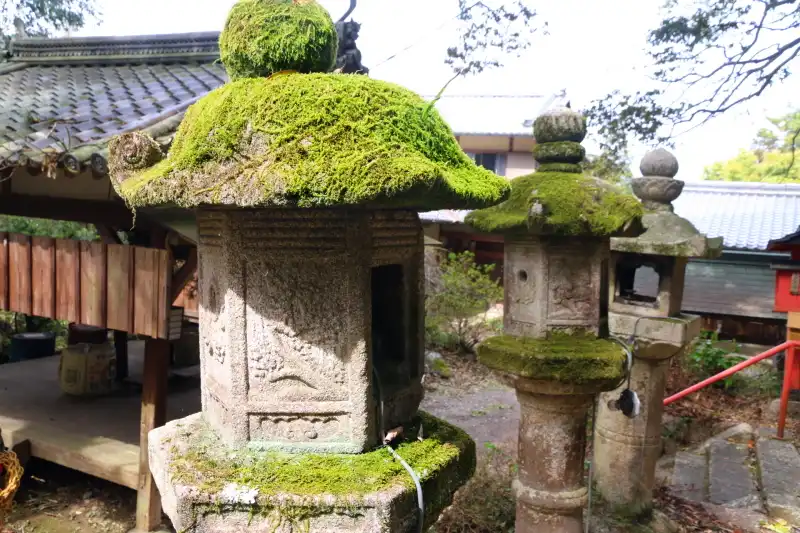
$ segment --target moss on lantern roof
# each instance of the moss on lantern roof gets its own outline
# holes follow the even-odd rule
[[[599,338],[586,334],[551,333],[547,338],[541,339],[503,335],[490,338],[478,346],[478,356],[481,363],[493,369],[528,379],[554,381],[572,385],[599,384],[614,386],[624,377],[625,356],[619,344],[613,341]]]
[[[334,67],[338,46],[338,38],[334,23],[327,11],[314,0],[240,0],[231,10],[224,29],[220,36],[220,57],[231,79],[265,77],[284,70],[292,70],[300,72],[328,72]]]
[[[294,73],[234,81],[210,93],[187,111],[167,158],[153,167],[113,175],[117,192],[133,207],[173,204],[187,208],[202,205],[327,207],[360,205],[425,209],[478,208],[498,203],[508,195],[509,182],[470,161],[435,108],[414,93],[394,84],[354,75]]]
[[[535,173],[513,179],[511,183],[512,190],[508,200],[498,205],[470,213],[465,221],[480,231],[516,233],[524,232],[573,236],[585,235],[608,236],[616,234],[642,215],[642,206],[634,196],[613,185],[595,178],[578,173],[539,170]]]

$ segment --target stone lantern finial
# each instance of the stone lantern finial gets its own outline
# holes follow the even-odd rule
[[[643,158],[639,167],[643,177],[632,179],[633,192],[642,202],[646,210],[653,211],[673,211],[672,202],[680,196],[685,185],[683,181],[674,179],[679,169],[679,164],[676,157],[670,152],[662,148],[648,152]]]

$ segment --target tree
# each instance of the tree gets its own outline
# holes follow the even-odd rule
[[[12,37],[32,36],[49,37],[55,32],[83,27],[89,18],[97,16],[96,0],[0,0],[0,38],[6,46]]]
[[[765,94],[770,87],[790,76],[800,49],[800,4],[795,0],[666,0],[664,8],[666,15],[660,25],[649,33],[648,51],[653,63],[653,86],[633,94],[612,93],[594,103],[588,113],[590,120],[603,136],[604,147],[614,152],[624,151],[631,137],[647,143],[669,143],[677,128],[697,126]]]
[[[800,164],[795,164],[797,139],[800,128],[800,110],[781,117],[769,119],[773,128],[760,130],[754,140],[751,150],[741,150],[738,155],[727,161],[715,163],[704,170],[704,179],[711,180],[762,182],[783,183],[800,182]]]

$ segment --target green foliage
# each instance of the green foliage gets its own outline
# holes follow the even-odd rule
[[[458,0],[459,6],[458,18],[461,23],[458,45],[448,48],[446,63],[451,66],[456,76],[482,72],[488,68],[503,66],[499,57],[512,53],[517,55],[530,46],[528,35],[536,29],[531,24],[537,13],[530,8],[525,0],[514,0],[495,6],[482,2],[474,2],[470,0]]]
[[[710,377],[730,368],[741,362],[740,358],[730,357],[731,350],[718,347],[719,338],[717,332],[703,332],[701,337],[695,345],[693,351],[689,353],[688,358],[690,368],[701,380]],[[718,382],[715,386],[730,389],[736,386],[738,380],[742,378],[735,375]],[[738,351],[738,344],[733,350]]]
[[[510,189],[506,180],[474,164],[461,149],[451,131],[436,110],[415,93],[396,85],[362,76],[335,74],[286,74],[265,78],[236,80],[212,92],[188,110],[166,161],[125,180],[117,190],[132,207],[173,203],[187,208],[203,204],[317,207],[364,205],[429,209],[482,207],[502,200]]]
[[[664,19],[648,36],[648,51],[652,61],[651,78],[654,84],[634,94],[624,94],[616,91],[594,102],[588,113],[604,138],[603,144],[616,153],[624,153],[631,137],[647,143],[668,143],[673,134],[681,131],[675,126],[701,123],[750,101],[764,96],[770,87],[790,76],[800,51],[800,41],[796,38],[800,22],[800,13],[794,0],[776,0],[756,2],[749,0],[668,0],[664,5]]]
[[[337,32],[329,13],[314,0],[240,0],[232,9],[220,38],[220,57],[231,79],[267,77],[279,71],[290,70],[306,73],[331,71],[335,63],[338,44]]]
[[[623,186],[627,186],[627,181],[633,177],[630,168],[630,159],[626,156],[620,156],[611,152],[604,150],[599,156],[587,156],[582,163],[582,170],[584,174],[601,179],[605,181]]]
[[[777,118],[768,119],[773,125],[772,129],[763,129],[758,132],[751,150],[741,150],[738,155],[727,161],[715,163],[704,170],[704,179],[712,180],[753,182],[788,183],[800,182],[800,163],[795,152],[800,124],[800,111],[796,111]]]
[[[1,0],[0,5],[0,44],[5,40],[15,36],[20,36],[20,30],[28,36],[48,37],[59,31],[82,28],[89,19],[96,17],[97,13],[97,2],[93,0]]]
[[[460,349],[470,352],[488,329],[489,322],[485,316],[490,307],[502,299],[503,291],[498,282],[490,277],[496,265],[476,265],[474,253],[465,252],[458,254],[450,253],[441,265],[441,276],[442,290],[426,297],[426,326],[427,340],[430,345],[441,346],[450,349]]]
[[[489,232],[515,232],[526,231],[549,234],[610,236],[621,230],[630,222],[643,214],[641,203],[633,196],[602,180],[576,173],[545,171],[540,170],[531,174],[511,180],[512,193],[508,200],[496,206],[470,213],[467,217],[467,222],[478,230]]]
[[[19,233],[34,236],[40,236],[56,238],[86,240],[95,240],[99,238],[96,229],[91,225],[73,222],[61,221],[46,219],[0,215],[0,231],[14,233]]]

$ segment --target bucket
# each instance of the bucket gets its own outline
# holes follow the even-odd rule
[[[106,394],[111,392],[115,389],[116,367],[116,356],[114,348],[110,343],[100,344],[79,343],[68,347],[62,351],[59,369],[59,381],[62,391],[66,394],[76,396],[94,396]]]
[[[50,332],[29,332],[14,335],[11,340],[9,355],[10,362],[17,362],[41,358],[51,356],[55,353],[55,334]]]

